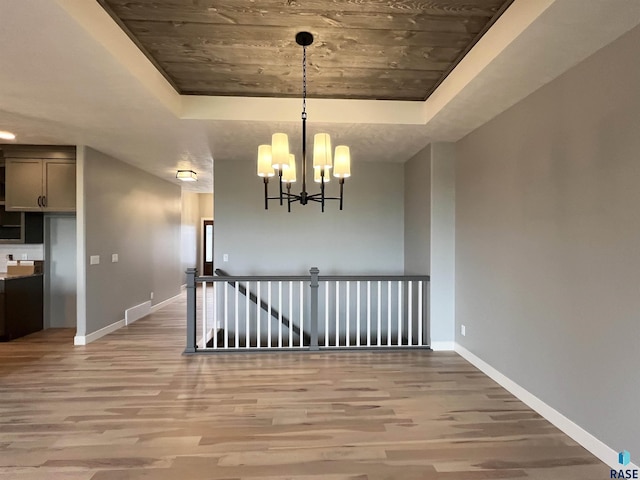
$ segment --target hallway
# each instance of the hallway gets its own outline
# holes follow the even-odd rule
[[[0,346],[0,479],[24,480],[251,479],[381,480],[386,479],[427,480],[533,479],[598,480],[608,478],[610,469],[455,353],[415,351],[392,352],[272,353],[183,356],[185,297],[156,313],[82,348],[72,346],[73,330],[49,330]]]

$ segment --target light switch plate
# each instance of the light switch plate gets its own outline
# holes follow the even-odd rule
[[[223,254],[223,262],[228,262],[229,256],[228,254]]]
[[[465,325],[461,325],[460,331],[462,336],[466,336],[466,329]]]
[[[93,255],[91,256],[90,257],[90,265],[96,265],[100,263],[100,256],[98,255]]]
[[[117,263],[119,260],[118,254],[117,253],[113,253],[115,254],[112,254],[112,258],[111,259],[112,263]]]

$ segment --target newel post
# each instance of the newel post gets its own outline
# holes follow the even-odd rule
[[[318,298],[319,280],[318,282],[319,270],[317,267],[313,267],[309,270],[311,275],[310,288],[310,350],[318,350]]]
[[[187,282],[186,286],[187,294],[187,311],[186,348],[184,353],[195,353],[197,348],[196,345],[196,283],[195,279],[197,274],[197,268],[188,268],[186,271]]]

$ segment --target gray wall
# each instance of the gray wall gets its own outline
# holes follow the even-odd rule
[[[431,144],[431,216],[430,317],[431,346],[435,349],[453,349],[455,336],[455,245],[456,239],[455,216],[455,145],[450,143],[439,142]]]
[[[429,274],[430,270],[431,192],[431,146],[429,145],[419,152],[404,164],[404,269],[406,275],[420,275]]]
[[[197,253],[198,251],[197,260],[198,270],[202,273],[203,267],[203,230],[202,219],[213,219],[213,193],[198,193],[199,205],[199,217],[200,215],[198,230]],[[217,268],[215,264],[213,268]],[[214,232],[215,230],[215,223],[214,225]],[[215,250],[215,243],[214,248]]]
[[[181,272],[185,272],[187,268],[198,267],[199,249],[200,223],[200,207],[199,194],[191,192],[182,192],[182,209],[181,213],[182,217],[181,236]],[[186,275],[183,275],[182,283],[186,283]]]
[[[179,294],[182,276],[180,254],[181,248],[181,196],[180,187],[87,147],[78,147],[79,200],[78,205],[78,245],[79,257],[82,262],[78,277],[78,295],[86,297],[78,301],[78,335],[87,335],[124,318],[126,309],[149,300],[153,291],[155,304]],[[100,265],[89,265],[90,255],[100,255]],[[119,255],[119,263],[110,263],[113,252]]]
[[[268,212],[264,210],[262,179],[256,176],[254,163],[249,161],[215,161],[215,198],[215,266],[227,270],[233,274],[304,274],[313,266],[317,266],[323,274],[402,274],[404,269],[404,221],[403,164],[365,162],[352,165],[352,178],[346,179],[344,211],[339,211],[337,202],[328,202],[325,214],[321,213],[319,204],[293,205],[291,214],[274,202],[270,204]],[[332,178],[327,194],[336,196],[336,181]],[[277,181],[271,180],[270,195],[275,196],[277,191]],[[318,184],[312,183],[309,191],[319,191]],[[227,263],[221,262],[224,253],[230,255]],[[292,190],[298,193],[301,188],[298,182]]]
[[[636,28],[459,142],[456,170],[456,323],[466,325],[466,337],[456,336],[457,342],[613,448],[640,452],[640,381],[636,370],[640,362],[640,297],[639,293],[640,247],[640,66],[638,59],[640,28]]]

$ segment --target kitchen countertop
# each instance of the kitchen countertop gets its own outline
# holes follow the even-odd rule
[[[26,274],[7,274],[7,272],[0,272],[0,281],[30,277],[35,276],[39,276],[43,275],[42,273],[32,274],[24,275]]]

